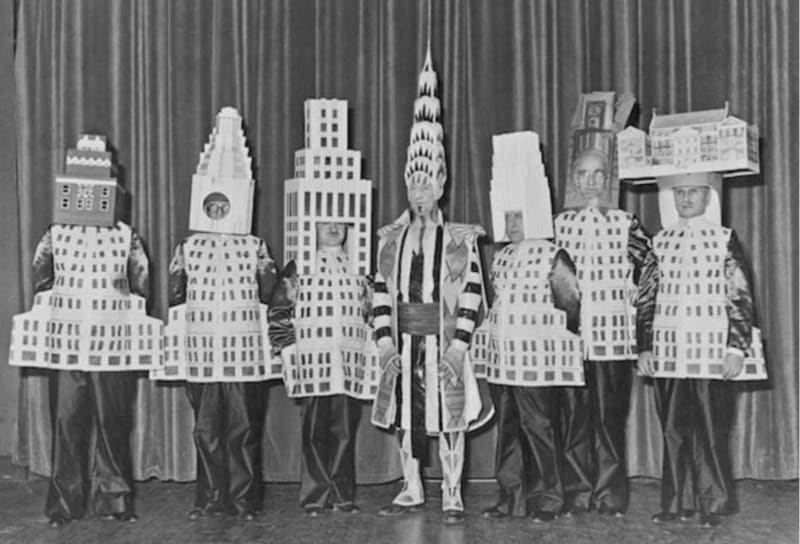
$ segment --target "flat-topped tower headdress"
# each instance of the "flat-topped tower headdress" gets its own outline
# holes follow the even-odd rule
[[[252,174],[252,163],[242,127],[242,119],[235,108],[223,107],[217,115],[216,124],[200,156],[196,171],[192,180],[189,229],[195,231],[229,234],[251,234],[254,187],[254,182]]]
[[[124,192],[117,182],[116,171],[111,152],[107,150],[106,138],[100,135],[82,134],[78,140],[76,148],[67,151],[65,173],[55,177],[56,188],[53,203],[53,223],[95,226],[112,226],[123,217]]]
[[[444,138],[444,130],[440,121],[441,111],[440,102],[436,95],[438,80],[431,58],[430,47],[428,47],[424,64],[418,78],[418,95],[414,103],[414,119],[411,129],[404,176],[407,187],[430,184],[434,187],[438,199],[442,194],[447,178]]]

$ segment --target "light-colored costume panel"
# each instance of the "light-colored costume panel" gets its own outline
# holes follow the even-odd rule
[[[132,237],[132,229],[119,221],[114,227],[101,227],[57,224],[52,226],[42,243],[51,247],[40,246],[37,252],[52,250],[54,277],[52,289],[37,293],[31,311],[13,317],[10,365],[65,370],[100,371],[147,370],[159,367],[161,361],[162,321],[146,316],[145,299],[130,292],[128,281],[128,262]]]
[[[492,267],[492,279],[496,297],[488,317],[489,327],[489,349],[487,381],[500,385],[531,386],[583,385],[583,357],[581,337],[567,330],[567,313],[554,306],[548,279],[558,247],[545,240],[525,240],[517,246],[508,245],[495,255]]]
[[[729,344],[730,323],[728,310],[731,292],[729,268],[731,229],[701,220],[688,224],[684,222],[661,231],[654,238],[654,250],[658,258],[660,276],[653,331],[653,353],[657,363],[656,378],[693,378],[722,379],[724,357]],[[733,379],[742,380],[767,379],[759,330],[754,328],[750,346],[741,346],[746,354],[743,372]]]
[[[582,297],[581,304],[581,330],[587,359],[596,361],[633,359],[637,357],[635,303],[638,290],[633,281],[633,264],[628,257],[629,233],[633,216],[628,212],[610,209],[604,212],[596,208],[563,211],[554,220],[557,244],[569,253],[576,265]]]

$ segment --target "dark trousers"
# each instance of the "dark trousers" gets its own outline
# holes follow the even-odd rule
[[[206,510],[248,512],[258,511],[261,506],[261,441],[265,410],[266,390],[262,382],[217,382],[213,383],[187,383],[186,391],[195,416],[194,439],[197,450],[197,478],[195,506]]]
[[[361,412],[361,404],[355,399],[343,394],[319,397],[303,398],[302,428],[302,464],[300,498],[300,505],[306,507],[315,506],[326,507],[354,502],[356,489],[355,474],[355,440]]]
[[[133,511],[132,482],[132,464],[129,437],[132,428],[137,376],[130,372],[104,372],[58,371],[51,378],[52,456],[52,470],[45,511],[48,517],[82,518],[86,513],[101,515]]]
[[[628,508],[629,494],[626,465],[626,427],[633,373],[633,363],[628,361],[588,361],[584,364],[586,384],[583,388],[565,388],[563,393],[562,412],[562,421],[565,446],[564,463],[562,474],[565,496],[565,505],[568,510],[588,510],[592,508],[602,508],[624,512]]]
[[[654,379],[656,405],[662,427],[664,447],[663,453],[661,505],[662,511],[677,513],[684,509],[717,514],[730,513],[733,502],[733,493],[728,444],[728,437],[735,405],[735,393],[731,384],[718,380],[688,379]]]
[[[522,516],[541,511],[559,513],[563,505],[563,492],[558,464],[558,452],[562,446],[557,426],[558,402],[558,389],[550,387],[524,387],[492,385],[491,390],[497,418],[497,437],[495,457],[495,472],[499,487],[499,497],[497,509],[509,515]]]

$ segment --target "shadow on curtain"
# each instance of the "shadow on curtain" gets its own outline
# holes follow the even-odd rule
[[[303,100],[322,96],[348,99],[350,106],[351,148],[362,150],[364,175],[376,184],[376,227],[394,219],[404,208],[405,188],[402,176],[416,84],[426,44],[427,5],[424,1],[298,0],[203,2],[188,0],[86,1],[78,3],[29,0],[18,5],[15,65],[18,105],[18,173],[22,292],[28,308],[32,299],[30,269],[33,248],[47,226],[53,174],[62,170],[64,151],[82,131],[108,134],[123,168],[123,183],[132,195],[132,223],[146,241],[152,265],[152,314],[166,316],[167,267],[173,246],[187,234],[189,189],[198,156],[220,107],[231,104],[243,115],[254,164],[257,188],[254,232],[268,241],[274,258],[282,262],[282,182],[293,175],[293,152],[303,146]],[[767,387],[741,386],[731,447],[735,477],[789,479],[798,477],[797,270],[797,3],[787,0],[766,3],[737,0],[644,2],[603,0],[473,2],[433,1],[432,50],[439,76],[450,174],[445,211],[452,220],[491,224],[488,195],[492,134],[527,129],[540,133],[556,203],[563,197],[568,127],[578,93],[591,90],[633,90],[644,110],[639,127],[647,127],[652,106],[662,113],[720,107],[728,99],[735,114],[759,125],[762,137],[762,175],[728,185],[725,204],[726,224],[737,230],[752,268],[759,324],[765,335],[771,381]],[[191,412],[182,386],[151,383],[142,378],[139,389],[134,447],[136,478],[193,480],[195,467]],[[22,372],[14,461],[40,474],[49,474],[50,440],[47,380],[41,373]],[[263,462],[265,478],[274,482],[298,479],[300,410],[277,383],[269,392]],[[660,475],[660,433],[649,386],[638,380],[635,387],[629,424],[629,474]],[[394,438],[370,426],[366,404],[356,445],[359,483],[384,482],[400,475]],[[493,478],[493,428],[471,439],[468,476]],[[638,214],[653,233],[659,228],[655,193],[637,190],[624,192],[623,207]]]

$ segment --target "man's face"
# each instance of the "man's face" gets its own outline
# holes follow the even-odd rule
[[[204,199],[203,206],[204,213],[212,220],[217,220],[225,218],[230,213],[230,203],[226,196],[221,193],[214,192],[210,194]]]
[[[323,248],[341,247],[345,239],[347,227],[345,223],[331,222],[320,222],[316,224],[317,234],[317,241],[318,247]]]
[[[704,214],[710,201],[710,191],[709,187],[701,186],[685,186],[683,187],[677,187],[673,188],[673,193],[678,214],[682,219],[687,219],[699,216]]]
[[[407,194],[410,207],[414,215],[421,216],[427,219],[433,219],[433,213],[437,208],[437,204],[438,200],[441,196],[441,192],[436,190],[432,183],[411,183],[407,189]]]
[[[609,177],[607,161],[601,154],[591,152],[580,155],[574,163],[572,171],[573,182],[578,191],[586,198],[589,199],[600,197],[606,190]]]
[[[505,232],[510,241],[515,244],[521,242],[524,238],[524,233],[523,216],[521,210],[511,211],[505,212]]]

